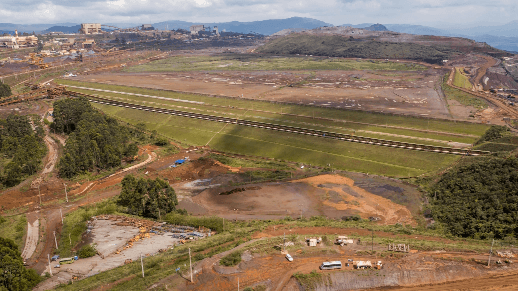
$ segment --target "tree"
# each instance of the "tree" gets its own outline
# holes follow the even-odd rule
[[[35,271],[31,269],[26,269],[23,265],[23,260],[16,244],[10,239],[0,237],[0,287],[4,287],[8,290],[18,291],[25,290],[31,290],[35,285],[41,281],[41,279]]]
[[[178,202],[174,189],[171,188],[167,182],[158,178],[154,180],[141,178],[137,179],[132,175],[127,175],[122,181],[122,189],[117,203],[122,206],[127,207],[129,213],[146,217],[159,218],[167,213],[174,211]]]
[[[7,97],[12,95],[12,93],[9,85],[3,83],[1,84],[0,85],[0,98],[3,97]]]
[[[518,236],[518,158],[513,157],[509,158],[494,158],[478,160],[469,165],[457,168],[445,174],[434,186],[429,195],[432,205],[432,213],[435,219],[444,224],[453,235],[465,237],[482,238],[496,238],[501,239],[511,235]]]

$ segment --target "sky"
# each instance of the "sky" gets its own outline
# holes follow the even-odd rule
[[[105,23],[154,23],[170,20],[179,20],[204,23],[213,22],[250,21],[287,18],[296,16],[314,18],[335,25],[369,23],[396,24],[415,24],[432,26],[437,28],[481,26],[504,24],[518,19],[518,0],[326,0],[322,1],[306,0],[140,0],[0,0],[0,23],[34,24],[41,23],[82,23],[86,22]]]

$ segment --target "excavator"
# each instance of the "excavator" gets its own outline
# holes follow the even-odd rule
[[[39,57],[35,54],[37,53],[30,53],[27,62],[28,64],[35,65],[39,66],[40,69],[44,69],[49,67],[49,65],[45,63],[44,64],[44,59],[41,57]]]

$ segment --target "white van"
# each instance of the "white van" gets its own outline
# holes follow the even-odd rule
[[[290,262],[294,261],[293,260],[292,256],[288,254],[287,254],[285,258]]]

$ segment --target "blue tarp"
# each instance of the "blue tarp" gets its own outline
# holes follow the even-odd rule
[[[176,160],[175,163],[176,164],[182,164],[186,161],[182,159],[178,159],[180,160]]]

